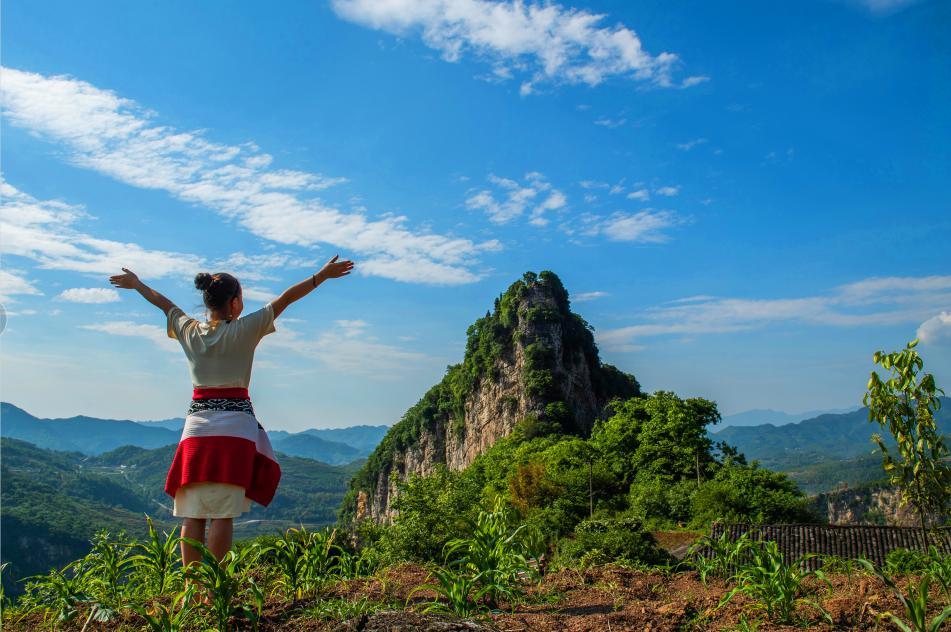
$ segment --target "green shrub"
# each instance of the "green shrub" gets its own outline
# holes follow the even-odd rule
[[[392,524],[381,531],[378,543],[382,558],[390,563],[405,561],[427,562],[441,560],[444,546],[452,538],[469,533],[466,518],[473,517],[478,509],[481,490],[467,477],[440,466],[430,475],[425,477],[413,475],[406,483],[398,483],[398,493],[393,504],[396,515]]]
[[[670,561],[670,557],[643,528],[641,521],[635,518],[585,520],[576,526],[572,537],[562,540],[559,544],[556,556],[556,563],[562,567],[580,563],[585,565],[611,562],[656,565],[662,565]]]

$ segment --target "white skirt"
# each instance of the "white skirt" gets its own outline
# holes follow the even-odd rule
[[[184,485],[177,490],[174,499],[173,516],[183,518],[213,519],[232,518],[250,510],[250,501],[245,495],[245,489],[239,486],[225,483],[209,482],[197,482]]]

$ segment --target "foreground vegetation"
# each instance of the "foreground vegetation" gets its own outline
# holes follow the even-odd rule
[[[25,593],[14,602],[1,595],[3,630],[90,629],[171,631],[182,630],[279,630],[330,629],[341,621],[379,616],[401,629],[413,629],[433,617],[464,618],[499,624],[517,622],[530,629],[605,629],[643,629],[647,624],[664,629],[765,629],[785,625],[830,629],[880,626],[908,630],[937,632],[951,614],[951,555],[896,550],[881,569],[865,561],[826,559],[820,571],[804,571],[801,563],[785,563],[774,543],[700,539],[682,562],[669,558],[649,539],[619,542],[619,534],[592,528],[576,544],[590,555],[546,564],[534,548],[538,541],[527,526],[512,524],[513,513],[500,503],[490,511],[480,511],[471,526],[471,536],[449,540],[438,564],[381,566],[375,548],[353,549],[351,535],[335,530],[311,531],[301,528],[241,545],[218,563],[206,548],[201,562],[183,570],[177,553],[180,538],[157,531],[149,521],[149,539],[137,542],[101,533],[86,556],[46,575],[28,579]],[[609,565],[600,562],[608,552],[618,559]]]

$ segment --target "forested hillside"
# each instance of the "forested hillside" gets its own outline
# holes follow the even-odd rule
[[[4,587],[15,590],[11,580],[35,573],[42,573],[86,553],[91,537],[101,529],[128,531],[131,535],[144,536],[144,514],[149,514],[161,525],[171,529],[178,521],[171,517],[171,499],[163,493],[165,478],[175,445],[151,450],[134,447],[125,447],[94,457],[74,452],[61,452],[42,449],[23,441],[5,438],[0,440],[2,485],[0,491],[2,510],[0,529],[2,561],[12,563],[3,576]],[[318,526],[332,523],[349,481],[360,462],[340,468],[310,460],[278,454],[282,469],[281,491],[267,509],[256,505],[236,523],[236,538],[274,532],[299,524]]]

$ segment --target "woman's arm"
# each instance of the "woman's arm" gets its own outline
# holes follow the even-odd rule
[[[328,279],[337,278],[350,274],[353,268],[353,262],[349,260],[337,261],[339,254],[335,256],[327,262],[320,271],[286,290],[276,299],[271,302],[275,319],[279,316],[288,305],[302,298],[308,294],[324,281]]]
[[[125,274],[110,276],[110,282],[113,286],[124,289],[134,289],[149,302],[163,311],[166,315],[175,305],[163,295],[146,285],[131,271],[125,268],[121,268]]]

